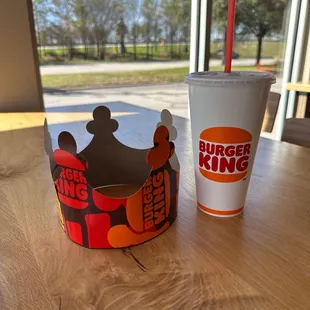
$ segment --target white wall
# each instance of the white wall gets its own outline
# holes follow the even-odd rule
[[[13,111],[43,111],[43,106],[39,70],[37,63],[37,53],[35,47],[35,40],[33,18],[31,11],[31,0],[0,0],[0,112]]]

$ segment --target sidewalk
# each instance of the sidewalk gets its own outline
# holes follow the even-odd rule
[[[89,73],[112,72],[135,71],[144,70],[168,69],[173,68],[179,68],[189,66],[189,60],[183,60],[181,61],[154,61],[144,62],[146,61],[138,62],[124,62],[96,63],[73,65],[44,65],[40,66],[41,75],[48,75],[71,74]],[[237,60],[233,60],[233,65],[242,66],[253,66],[255,63],[255,59],[239,59]],[[274,59],[262,59],[262,65],[270,65],[274,63]],[[222,64],[221,60],[215,60],[210,60],[210,66],[219,66]]]
[[[77,90],[63,90],[47,93],[44,94],[45,108],[62,107],[66,107],[66,111],[70,112],[86,110],[88,105],[99,104],[103,104],[110,102],[122,102],[159,111],[166,108],[170,110],[173,115],[175,115],[187,118],[188,116],[188,86],[183,83],[176,83],[172,84],[143,86],[107,88],[99,89]],[[277,83],[271,87],[273,92],[281,92],[281,79],[278,79]]]

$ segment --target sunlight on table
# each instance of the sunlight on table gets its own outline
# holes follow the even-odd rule
[[[68,123],[72,122],[92,120],[94,115],[90,112],[67,112],[63,113],[57,112],[54,113],[50,112],[43,113],[39,112],[25,112],[21,113],[0,113],[0,132],[15,130],[37,127],[43,126],[45,117],[50,125],[64,123]],[[136,112],[112,112],[112,118],[139,114]]]

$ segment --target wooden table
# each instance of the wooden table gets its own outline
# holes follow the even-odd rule
[[[55,196],[47,158],[43,149],[43,127],[32,127],[20,114],[23,129],[17,129],[19,123],[11,126],[13,130],[0,132],[1,149],[0,158],[0,309],[75,309],[273,309],[310,309],[310,172],[310,150],[298,146],[261,139],[258,150],[245,210],[242,216],[225,219],[214,218],[197,210],[195,202],[195,190],[189,121],[175,117],[175,124],[179,132],[176,146],[181,165],[181,182],[178,218],[171,228],[154,240],[138,246],[123,250],[87,250],[71,242],[61,230],[56,213]],[[153,130],[159,118],[159,113],[120,103],[113,103],[108,107],[119,115],[120,128],[117,134],[121,141],[137,147],[151,147]],[[80,148],[92,138],[84,131],[86,120],[80,120],[75,122],[52,124],[50,130],[54,138],[63,128],[74,132]],[[49,112],[89,113],[95,106],[90,106],[53,109]],[[7,114],[5,118],[8,123],[14,116]]]

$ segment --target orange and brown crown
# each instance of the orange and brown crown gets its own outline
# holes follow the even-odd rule
[[[161,114],[161,120],[155,129],[152,148],[143,150],[131,148],[118,141],[113,134],[118,128],[117,120],[111,119],[111,111],[103,105],[95,109],[93,113],[93,120],[87,124],[87,131],[93,135],[91,142],[85,149],[78,153],[75,138],[68,132],[59,133],[58,141],[59,149],[53,150],[46,120],[44,125],[45,135],[45,150],[49,157],[52,176],[57,194],[58,212],[62,226],[71,240],[87,248],[120,248],[140,244],[157,236],[168,228],[176,218],[177,214],[179,179],[179,165],[173,142],[176,138],[177,133],[172,121],[172,116],[168,110],[163,110]],[[117,195],[111,191],[112,187],[118,191]],[[127,194],[121,191],[127,186]]]

